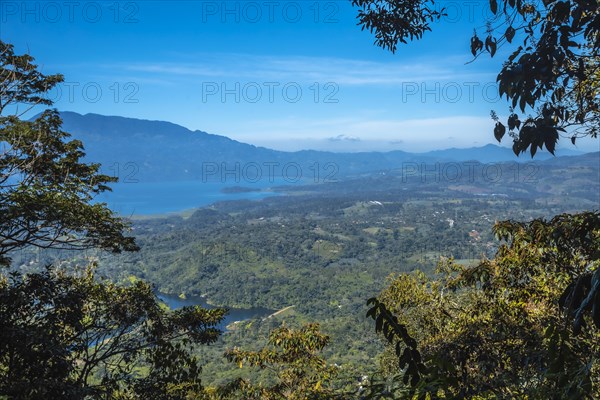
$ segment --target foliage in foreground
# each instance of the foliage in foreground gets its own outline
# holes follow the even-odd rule
[[[199,307],[190,307],[169,311],[156,297],[150,285],[139,281],[127,288],[96,280],[92,267],[76,275],[49,268],[45,272],[25,275],[14,273],[0,280],[0,394],[12,399],[80,399],[84,398],[147,399],[183,399],[187,396],[201,391],[199,362],[192,354],[193,346],[215,342],[221,332],[216,328],[226,312],[222,309],[207,310]]]
[[[559,215],[550,221],[538,220],[526,223],[508,221],[497,223],[494,229],[497,237],[506,241],[499,249],[494,259],[484,260],[474,267],[463,266],[447,259],[437,269],[439,276],[433,279],[420,273],[397,276],[374,303],[379,310],[384,309],[389,314],[383,314],[386,321],[395,321],[417,340],[426,373],[418,375],[408,368],[402,371],[408,359],[398,356],[390,349],[384,358],[383,367],[389,374],[404,373],[406,384],[412,378],[412,386],[398,384],[399,375],[393,386],[399,397],[462,399],[524,398],[533,399],[591,399],[600,397],[600,297],[598,288],[600,259],[600,214],[590,212],[574,215]]]
[[[274,330],[270,333],[267,346],[258,351],[247,351],[236,348],[227,351],[225,355],[228,360],[241,368],[245,365],[271,371],[275,377],[272,386],[265,382],[255,383],[242,379],[237,380],[220,389],[214,394],[215,398],[226,399],[263,399],[267,400],[286,399],[292,400],[325,399],[331,399],[336,398],[330,386],[331,381],[337,374],[337,368],[328,364],[319,354],[331,339],[320,332],[318,324],[307,324],[299,329],[293,329],[283,326]]]
[[[126,399],[146,398],[171,400],[182,399],[201,392],[200,367],[192,352],[195,345],[213,343],[221,332],[216,328],[226,311],[222,309],[208,310],[193,306],[170,312],[157,300],[151,285],[138,281],[128,288],[97,279],[92,266],[83,271],[70,273],[50,267],[40,273],[0,272],[0,399],[81,399],[85,398]],[[72,250],[94,248],[117,252],[138,250],[133,238],[125,235],[129,223],[116,215],[103,203],[93,203],[95,195],[111,189],[107,186],[117,179],[99,173],[100,165],[83,162],[83,145],[61,129],[62,122],[57,111],[47,110],[28,122],[19,118],[37,105],[52,105],[46,94],[64,79],[62,75],[42,75],[31,55],[15,55],[13,46],[0,40],[0,267],[9,267],[11,252],[31,247]]]
[[[30,122],[19,119],[24,111],[19,112],[19,106],[24,107],[26,111],[37,105],[52,105],[47,96],[50,90],[64,80],[61,75],[42,75],[30,55],[16,55],[12,46],[0,40],[0,266],[10,266],[10,253],[28,246],[58,249],[75,249],[100,248],[116,252],[138,250],[133,238],[125,234],[129,226],[127,222],[113,213],[104,203],[91,204],[95,196],[110,189],[107,185],[118,179],[99,173],[100,165],[83,162],[84,153],[83,144],[77,140],[70,140],[70,135],[61,129],[62,121],[57,111],[46,110]],[[14,115],[4,115],[12,110]]]
[[[560,135],[569,137],[574,145],[577,138],[588,136],[596,139],[600,130],[600,55],[600,6],[597,0],[551,0],[539,1],[517,0],[489,0],[485,32],[475,32],[470,42],[471,54],[476,58],[486,53],[493,57],[501,47],[514,49],[503,65],[497,77],[500,98],[505,96],[510,105],[510,112],[505,126],[494,111],[491,117],[497,122],[493,133],[499,142],[507,132],[513,140],[513,152],[518,155],[529,150],[532,157],[545,146],[552,155]],[[441,19],[445,14],[445,3],[433,0],[352,0],[353,5],[357,7],[359,25],[375,34],[375,44],[394,53],[399,43],[421,38],[426,31],[430,31],[432,23]]]

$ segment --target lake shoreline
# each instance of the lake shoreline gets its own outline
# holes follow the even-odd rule
[[[227,330],[227,326],[237,321],[242,321],[257,318],[267,319],[266,318],[281,311],[282,310],[275,310],[262,307],[240,308],[229,306],[217,306],[210,304],[208,299],[204,296],[191,296],[186,298],[182,298],[178,295],[168,294],[161,292],[157,292],[156,294],[160,301],[166,304],[169,308],[174,310],[186,306],[200,306],[208,309],[223,308],[227,308],[229,311],[223,320],[219,325],[219,329]]]

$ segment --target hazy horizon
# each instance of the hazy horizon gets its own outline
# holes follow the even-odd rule
[[[430,145],[426,147],[420,146],[418,141],[409,141],[405,142],[401,140],[393,141],[362,140],[356,137],[344,135],[322,139],[311,139],[251,140],[246,141],[217,132],[212,132],[202,128],[194,129],[172,121],[141,118],[122,115],[106,115],[94,113],[88,113],[109,117],[129,118],[154,122],[166,122],[175,124],[191,131],[199,131],[215,135],[227,137],[239,142],[269,149],[286,152],[307,151],[323,151],[339,153],[381,152],[402,151],[412,153],[425,153],[440,150],[478,148],[491,145],[509,149],[513,143],[506,141],[499,143],[495,141],[482,143],[476,142],[470,143],[452,143],[443,142],[438,146]],[[583,146],[578,141],[575,146],[565,141],[557,143],[556,156],[561,156],[561,150],[566,150],[570,153],[586,153],[600,151],[595,141]],[[85,115],[72,110],[58,110],[62,113],[69,112]],[[546,149],[541,152],[546,153]]]
[[[349,1],[306,2],[302,1],[264,2],[259,1],[101,2],[62,3],[54,2],[2,2],[0,39],[15,45],[16,53],[31,53],[44,74],[63,73],[66,81],[49,95],[57,108],[87,113],[169,121],[189,128],[219,134],[247,143],[288,151],[306,148],[335,151],[386,151],[390,150],[423,151],[455,147],[471,147],[494,143],[491,109],[504,118],[508,113],[508,104],[497,95],[496,74],[508,51],[501,47],[493,60],[485,57],[472,63],[469,45],[473,30],[484,32],[488,9],[487,0],[480,2],[445,2],[447,15],[418,41],[401,46],[395,55],[375,46],[373,35],[357,26],[356,11]],[[589,151],[599,148],[596,140],[578,140],[578,150]],[[510,146],[507,137],[501,145]]]

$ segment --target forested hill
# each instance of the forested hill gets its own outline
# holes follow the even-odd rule
[[[506,161],[529,161],[526,157],[516,158],[510,148],[488,145],[476,148],[439,150],[426,153],[409,153],[404,151],[348,153],[338,153],[308,150],[295,152],[282,152],[239,142],[226,137],[199,131],[192,131],[173,123],[94,114],[81,115],[73,112],[60,112],[63,119],[63,129],[85,144],[88,160],[101,163],[105,168],[110,168],[117,163],[122,166],[128,163],[134,163],[138,179],[146,181],[197,180],[207,178],[219,178],[221,172],[247,167],[249,175],[258,169],[263,176],[269,174],[280,176],[285,173],[286,166],[296,163],[307,177],[311,171],[319,170],[325,174],[335,172],[336,178],[368,172],[401,168],[402,163],[413,162],[427,163],[476,160],[484,163]],[[557,155],[568,155],[581,154],[572,150],[560,150]],[[550,154],[542,152],[537,159],[552,158]]]

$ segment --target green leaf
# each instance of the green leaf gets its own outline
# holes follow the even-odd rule
[[[483,47],[483,43],[478,37],[475,33],[471,40],[471,54],[472,52],[473,56],[476,56],[477,52],[481,50]]]
[[[377,307],[371,307],[367,312],[366,316],[375,319],[376,315]]]
[[[510,43],[512,43],[512,39],[514,38],[516,32],[515,29],[511,26],[510,26],[506,29],[505,36],[506,40]]]
[[[497,6],[498,8],[497,0],[490,0],[490,8],[493,14],[495,15],[497,12]]]
[[[513,114],[510,115],[508,119],[508,127],[512,132],[512,130],[520,128],[521,123],[519,119],[518,120],[518,115],[513,113]]]
[[[530,144],[530,149],[531,157],[533,158],[535,155],[537,151],[537,146],[533,145],[535,144]]]
[[[381,332],[383,325],[383,316],[381,313],[376,319],[376,332]]]
[[[506,128],[501,122],[497,122],[494,129],[494,135],[497,141],[500,142],[501,142],[502,139],[506,132]]]
[[[520,147],[519,142],[515,140],[513,143],[512,149],[514,154],[517,156],[519,156],[520,152]]]
[[[496,39],[489,35],[486,39],[485,46],[486,50],[490,52],[491,57],[493,57],[495,55],[497,46]]]
[[[554,135],[547,135],[545,141],[545,145],[548,151],[553,155],[555,155],[555,146],[558,139],[558,135],[557,135],[554,130]]]

